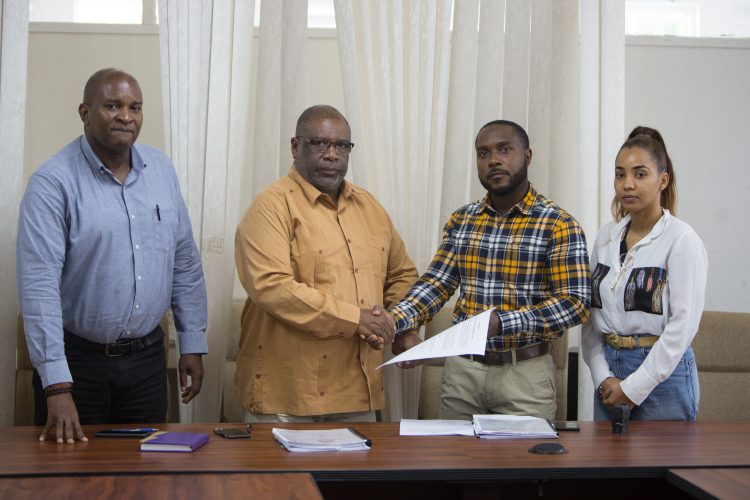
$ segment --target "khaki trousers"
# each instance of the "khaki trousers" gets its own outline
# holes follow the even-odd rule
[[[473,414],[484,414],[529,415],[551,420],[555,419],[556,407],[555,367],[551,354],[548,353],[535,358],[508,365],[487,365],[459,357],[448,358],[444,366],[440,412],[440,419],[471,420]]]

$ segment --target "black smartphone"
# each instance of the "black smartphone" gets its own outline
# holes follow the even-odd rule
[[[251,438],[251,426],[249,425],[245,428],[214,428],[213,432],[217,435],[227,439],[246,438]]]
[[[554,424],[555,430],[560,431],[580,431],[580,427],[578,421],[555,421]]]
[[[99,431],[95,433],[95,437],[107,437],[130,438],[145,438],[157,430],[153,428],[143,428],[129,429],[124,428],[120,429],[108,429]]]

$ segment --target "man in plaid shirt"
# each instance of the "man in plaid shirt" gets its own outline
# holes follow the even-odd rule
[[[527,172],[532,156],[527,133],[516,123],[499,119],[482,126],[475,141],[479,180],[488,193],[483,200],[463,206],[452,214],[444,228],[442,241],[428,269],[399,303],[390,310],[397,323],[397,334],[392,350],[397,354],[421,342],[415,329],[430,320],[459,288],[459,295],[453,314],[454,324],[492,308],[485,355],[448,358],[445,363],[440,415],[444,419],[471,419],[473,414],[492,413],[536,416],[553,420],[556,410],[554,364],[549,352],[551,341],[587,319],[590,300],[590,278],[587,248],[583,230],[573,217],[534,189],[528,181]]]

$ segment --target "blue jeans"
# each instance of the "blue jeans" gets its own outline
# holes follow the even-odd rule
[[[641,404],[634,407],[631,412],[630,420],[687,420],[692,421],[696,419],[700,395],[697,367],[694,354],[692,348],[688,348],[682,358],[669,378],[656,386],[646,399]],[[625,349],[617,350],[605,344],[605,356],[611,370],[617,378],[623,380],[641,366],[652,348]],[[602,404],[599,398],[595,396],[594,407],[594,420],[610,420],[609,409]]]

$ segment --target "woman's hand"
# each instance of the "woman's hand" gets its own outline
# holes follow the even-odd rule
[[[609,377],[603,381],[598,390],[598,396],[604,405],[611,408],[626,403],[631,410],[635,405],[624,393],[621,388],[621,380],[615,377]]]

